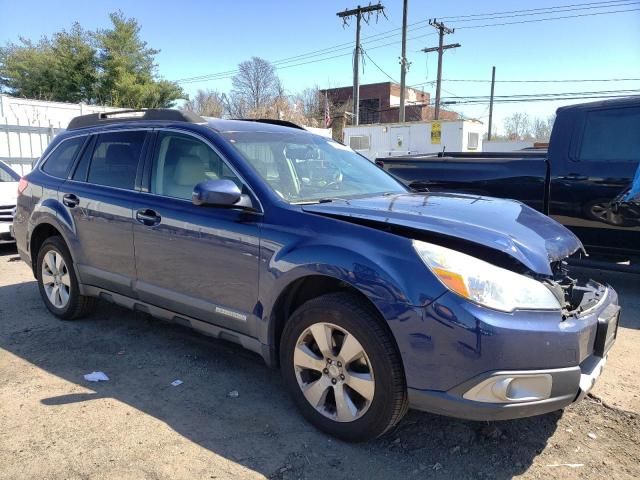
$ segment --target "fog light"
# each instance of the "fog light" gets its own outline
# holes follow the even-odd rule
[[[552,382],[552,376],[548,374],[501,373],[484,380],[467,391],[463,396],[466,399],[480,402],[493,403],[509,403],[528,402],[542,400],[549,398],[551,394]]]

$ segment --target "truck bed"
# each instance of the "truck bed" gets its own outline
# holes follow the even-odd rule
[[[542,212],[546,213],[547,192],[545,186],[549,168],[545,150],[541,151],[511,152],[489,152],[475,153],[459,152],[429,155],[414,155],[377,158],[376,163],[411,188],[416,190],[427,189],[431,191],[452,191],[505,198],[513,198],[521,201]]]

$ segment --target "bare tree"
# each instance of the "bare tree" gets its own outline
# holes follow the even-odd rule
[[[537,117],[533,120],[531,132],[535,140],[542,141],[548,141],[550,137],[554,121],[555,121],[555,115],[551,115],[546,118]]]
[[[531,124],[528,114],[520,112],[516,112],[504,119],[504,127],[507,137],[513,140],[517,140],[524,139],[530,136]]]
[[[223,95],[217,91],[213,90],[198,90],[194,97],[188,100],[182,108],[184,110],[191,111],[199,115],[214,117],[222,117],[225,109]]]
[[[238,72],[232,79],[232,89],[228,101],[228,108],[233,117],[240,113],[244,116],[257,117],[264,114],[273,104],[281,92],[282,88],[274,67],[270,62],[258,57],[252,57],[251,59],[240,63],[238,67]]]
[[[296,94],[295,100],[301,110],[303,115],[310,120],[314,120],[319,121],[323,119],[324,111],[324,104],[323,97],[318,86],[313,86],[315,87],[305,89],[297,95]]]

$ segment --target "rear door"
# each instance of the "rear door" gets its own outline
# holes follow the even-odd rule
[[[149,180],[142,186],[149,191],[140,193],[134,209],[135,221],[134,231],[137,277],[136,288],[139,299],[157,306],[246,334],[251,334],[257,317],[259,232],[262,214],[238,209],[195,205],[191,201],[193,187],[203,180],[225,178],[235,181],[248,194],[253,195],[222,158],[204,139],[185,132],[161,130],[157,135],[148,175]]]
[[[557,158],[551,158],[552,175],[550,197],[550,215],[574,231],[587,247],[587,251],[614,254],[640,253],[640,204],[624,202],[624,194],[629,188],[640,161],[640,106],[596,108],[584,111],[577,122],[567,157],[561,165]]]
[[[135,261],[133,249],[133,208],[137,193],[135,189],[148,133],[144,130],[122,130],[94,135],[80,158],[70,179],[63,184],[60,190],[60,198],[74,219],[76,234],[71,246],[76,254],[76,262],[82,282],[129,296],[134,294],[132,286],[135,276]]]

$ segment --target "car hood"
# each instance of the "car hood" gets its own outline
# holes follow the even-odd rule
[[[12,205],[16,205],[17,194],[18,182],[0,182],[0,205],[5,206]]]
[[[518,261],[530,270],[541,275],[552,275],[550,263],[564,259],[583,247],[578,238],[562,225],[518,201],[479,196],[450,193],[427,193],[423,194],[406,194],[384,195],[344,200],[337,199],[329,203],[303,205],[303,211],[340,218],[347,221],[351,219],[365,221],[369,224],[394,225],[476,244],[507,254]]]

